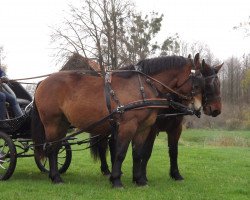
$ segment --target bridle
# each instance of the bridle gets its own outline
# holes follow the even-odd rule
[[[206,77],[204,77],[205,81],[205,89],[203,93],[203,105],[205,106],[212,101],[217,100],[219,101],[221,99],[220,95],[215,95],[217,96],[213,95],[216,91],[215,92],[218,82],[219,79],[218,76],[215,71],[214,67],[211,67],[212,73],[213,74]]]
[[[202,92],[200,91],[204,91],[204,84],[205,80],[201,73],[198,71],[191,71],[191,73],[188,78],[189,79],[187,79],[180,85],[175,89],[178,91],[183,86],[191,79],[192,83],[192,87],[191,91],[189,95],[186,95],[190,98],[188,99],[193,99],[194,96],[200,93]]]

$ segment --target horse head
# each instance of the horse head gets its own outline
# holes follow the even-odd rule
[[[200,60],[199,54],[196,54],[194,59],[192,59],[190,54],[188,57],[189,62],[187,62],[187,64],[185,68],[188,75],[188,78],[183,82],[178,85],[177,83],[177,91],[185,95],[189,98],[185,98],[181,100],[181,102],[187,105],[195,111],[200,111],[202,106],[202,102],[204,87],[204,78],[199,70],[201,65]]]
[[[201,72],[205,80],[205,87],[204,89],[202,101],[203,109],[204,114],[214,117],[218,116],[221,112],[222,105],[221,102],[220,85],[220,81],[217,75],[223,64],[223,63],[214,67],[212,67],[208,64],[204,62],[206,61],[203,58],[202,62],[201,67]]]

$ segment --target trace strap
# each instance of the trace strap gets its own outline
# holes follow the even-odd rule
[[[127,111],[135,109],[141,109],[150,107],[155,108],[168,108],[170,104],[169,100],[163,99],[149,99],[144,101],[142,100],[132,102],[126,105],[123,105],[119,106],[115,109],[108,115],[84,129],[80,129],[80,130],[69,135],[59,140],[53,142],[49,142],[44,144],[39,144],[42,145],[49,145],[55,143],[64,141],[69,139],[73,137],[78,135],[83,132],[87,132],[100,125],[106,121],[107,120],[113,117],[113,115],[117,114],[121,114]]]

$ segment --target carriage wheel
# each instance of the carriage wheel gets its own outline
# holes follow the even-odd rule
[[[9,179],[12,175],[15,169],[16,165],[17,157],[16,148],[13,141],[12,140],[6,133],[0,131],[0,180],[5,180]]]
[[[65,141],[59,151],[58,156],[58,162],[57,160],[58,165],[58,169],[60,174],[65,173],[69,167],[72,159],[72,153],[70,144],[66,141]],[[46,156],[43,160],[40,160],[35,154],[35,161],[37,165],[41,172],[45,172],[48,173],[49,171],[49,160]]]

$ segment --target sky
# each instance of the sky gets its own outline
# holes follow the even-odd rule
[[[224,60],[231,56],[241,56],[245,53],[250,53],[250,37],[244,37],[243,32],[233,30],[233,27],[237,25],[241,22],[247,20],[250,15],[250,0],[155,0],[135,0],[136,9],[144,14],[147,14],[152,11],[158,12],[164,14],[164,19],[161,32],[158,37],[163,38],[177,32],[181,38],[189,43],[196,41],[202,42],[208,45],[217,59]],[[0,46],[4,46],[5,58],[4,63],[8,65],[7,73],[9,78],[23,78],[43,75],[57,71],[60,66],[56,65],[52,56],[53,52],[50,42],[51,26],[58,24],[62,21],[70,3],[75,4],[79,0],[0,0]]]

